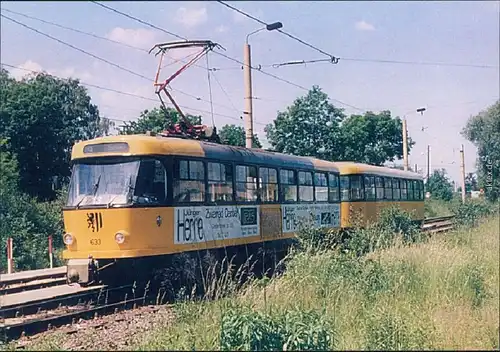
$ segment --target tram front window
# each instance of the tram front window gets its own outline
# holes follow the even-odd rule
[[[68,198],[67,206],[72,207],[101,206],[112,206],[132,204],[157,204],[164,201],[166,194],[166,173],[160,161],[151,159],[96,159],[77,163],[73,166],[72,175]]]

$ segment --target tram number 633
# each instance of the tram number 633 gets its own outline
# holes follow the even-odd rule
[[[101,239],[91,239],[90,242],[91,245],[101,245]]]

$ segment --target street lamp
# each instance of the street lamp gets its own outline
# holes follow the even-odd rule
[[[404,171],[408,171],[409,166],[408,165],[408,155],[407,134],[407,124],[406,117],[408,113],[406,113],[403,117],[402,125],[403,141],[403,149],[404,167]],[[426,111],[426,108],[419,108],[415,111],[418,113],[419,112],[422,116],[424,111]]]
[[[248,44],[248,40],[250,36],[263,30],[267,30],[270,31],[279,29],[283,27],[282,22],[274,22],[276,23],[269,24],[250,33],[246,36],[246,40],[244,48],[244,68],[245,100],[245,112],[244,110],[246,129],[246,140],[245,144],[246,148],[252,148],[253,132],[253,119],[252,96],[251,62],[251,54],[250,45]]]

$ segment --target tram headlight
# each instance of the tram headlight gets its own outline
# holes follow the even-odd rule
[[[64,234],[63,238],[63,242],[67,245],[68,245],[68,246],[73,244],[74,239],[72,235],[69,233],[65,233],[67,234]]]
[[[125,234],[121,233],[122,232],[117,232],[115,235],[115,241],[119,244],[123,244],[125,241]]]

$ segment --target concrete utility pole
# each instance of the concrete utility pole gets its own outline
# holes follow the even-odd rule
[[[244,72],[245,94],[245,107],[244,114],[245,118],[246,144],[245,143],[246,148],[252,148],[253,130],[253,115],[252,92],[251,65],[251,58],[250,45],[246,42],[244,49]]]
[[[465,179],[465,171],[464,152],[464,147],[462,143],[460,152],[461,156],[461,177],[462,189],[461,193],[462,197],[462,202],[465,202],[466,198]]]
[[[403,154],[404,160],[404,171],[408,171],[408,154],[407,135],[407,127],[406,118],[404,118],[402,122],[403,141],[403,145],[404,155]]]
[[[408,160],[408,148],[407,137],[408,131],[407,133],[407,128],[406,113],[403,117],[402,122],[403,146],[403,151],[404,167],[404,171],[408,171],[409,167]],[[423,112],[427,109],[425,108],[420,108],[416,110],[416,112],[420,112],[423,116]]]
[[[414,164],[414,172],[417,173],[418,173],[418,165],[416,164]]]
[[[430,145],[428,145],[427,148],[427,182],[428,182],[430,175]]]
[[[253,136],[253,125],[252,82],[251,72],[252,68],[251,63],[251,50],[250,46],[248,42],[249,36],[265,29],[269,31],[276,30],[282,28],[283,26],[281,22],[276,22],[249,33],[246,37],[246,42],[244,48],[244,68],[245,100],[245,109],[244,113],[245,117],[245,129],[246,133],[245,142],[245,148],[252,148]]]

